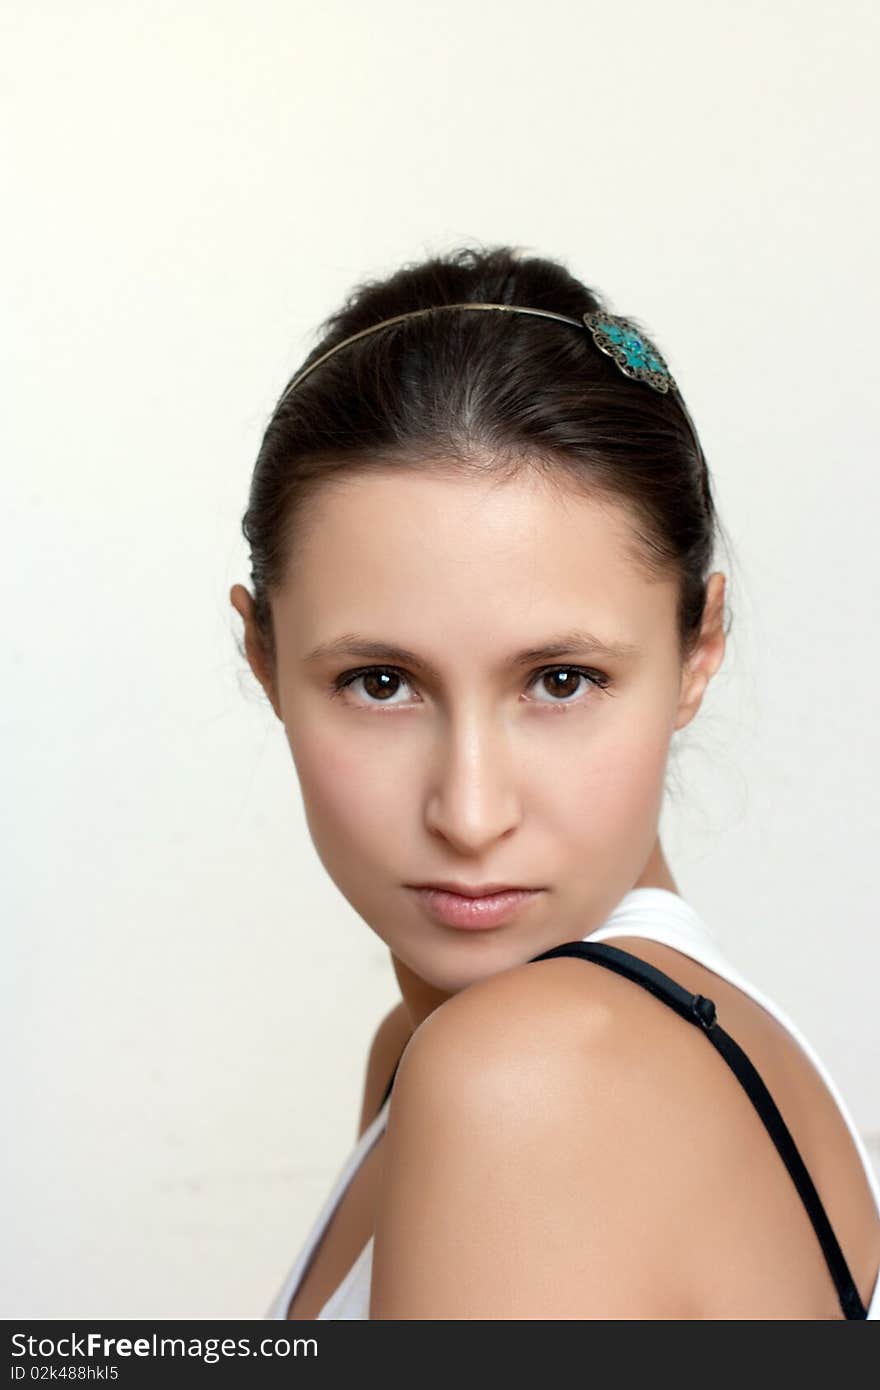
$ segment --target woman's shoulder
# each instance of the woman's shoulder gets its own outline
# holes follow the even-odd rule
[[[712,1100],[712,1076],[678,1017],[606,970],[578,973],[576,960],[562,958],[515,967],[467,987],[435,1010],[415,1033],[400,1064],[389,1111],[384,1172],[374,1251],[372,1317],[691,1317],[696,1257],[681,1238],[682,1209],[699,1224],[702,1204],[711,1202],[724,1152],[717,1124],[695,1154],[694,1131]]]
[[[518,964],[465,988],[436,1009],[413,1035],[400,1064],[389,1111],[385,1177],[374,1258],[376,1301],[376,1316],[663,1317],[774,1315],[835,1317],[836,1297],[819,1246],[788,1172],[738,1078],[698,1029],[634,981],[575,956]],[[640,956],[690,991],[715,999],[720,1023],[746,1051],[785,1114],[860,1285],[870,1289],[877,1255],[877,1214],[840,1112],[808,1058],[782,1024],[747,994],[688,956],[656,942],[617,937],[613,944]]]
[[[588,1061],[623,1068],[634,1054],[641,1065],[631,1081],[636,1085],[644,1075],[645,1054],[654,1043],[680,1038],[689,1045],[696,1040],[701,1057],[707,1052],[700,1031],[687,1028],[680,1016],[643,987],[596,962],[580,957],[564,956],[521,964],[494,974],[454,994],[430,1014],[416,1032],[407,1051],[408,1066],[440,1066],[461,1056],[463,1047],[482,1061],[481,1078],[533,1066],[540,1079],[550,1072],[557,1082],[569,1070],[575,1083],[586,1079],[583,1068]],[[669,973],[674,980],[690,991],[718,994],[717,986],[743,998],[741,993],[677,950],[643,939],[617,938],[610,943]],[[634,1041],[634,1049],[627,1048],[627,1039]],[[748,1001],[760,1013],[758,1004]]]
[[[519,1118],[525,1124],[535,1113],[533,1102],[545,1096],[555,1130],[577,1139],[577,1131],[601,1105],[607,1121],[612,1103],[621,1110],[614,1118],[621,1136],[631,1124],[644,1134],[647,1101],[664,1097],[662,1113],[667,1122],[684,1108],[696,1115],[708,1101],[717,1109],[719,1060],[698,1029],[688,1027],[678,1014],[632,981],[581,957],[560,957],[518,965],[478,981],[450,997],[424,1021],[412,1038],[397,1074],[394,1092],[405,1087],[407,1075],[430,1073],[443,1091],[410,1087],[425,1096],[442,1094],[448,1106],[474,1107],[480,1113],[496,1091],[500,1104],[507,1100],[514,1115],[518,1108],[509,1100],[518,1091],[531,1099]],[[657,958],[650,949],[642,949],[641,959]],[[680,1094],[681,1101],[670,1109],[670,1102]]]

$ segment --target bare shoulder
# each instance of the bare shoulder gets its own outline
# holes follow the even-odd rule
[[[457,1089],[479,1092],[499,1074],[503,1083],[511,1071],[538,1086],[567,1077],[581,1095],[583,1086],[607,1077],[611,1065],[618,1080],[628,1079],[631,1088],[646,1084],[655,1089],[661,1074],[671,1074],[669,1048],[680,1042],[681,1050],[711,1062],[709,1069],[697,1066],[687,1082],[717,1078],[717,1058],[712,1059],[701,1038],[694,1039],[679,1015],[630,980],[587,960],[564,957],[524,964],[502,972],[460,991],[435,1010],[414,1034],[399,1074],[399,1083],[416,1068],[440,1072],[448,1065],[459,1079]],[[656,1058],[655,1045],[663,1042],[664,1059]],[[680,1085],[681,1072],[673,1074]]]
[[[789,1174],[738,1078],[698,1029],[635,983],[591,961],[562,957],[524,964],[468,987],[438,1007],[412,1036],[400,1065],[389,1112],[374,1241],[370,1318],[557,1318],[840,1317],[836,1294],[811,1224]],[[758,1066],[787,1117],[867,1302],[876,1277],[878,1224],[857,1181],[861,1170],[833,1101],[789,1034],[752,999],[671,948],[619,941],[690,990],[717,999],[720,1021]],[[827,1124],[816,1118],[828,1104]]]
[[[719,1158],[713,1143],[694,1147],[694,1126],[711,1084],[686,1057],[693,1044],[679,1018],[607,970],[578,971],[580,962],[565,958],[515,967],[465,989],[434,1011],[413,1036],[401,1063],[390,1108],[382,1179],[377,1206],[370,1318],[678,1318],[692,1315],[695,1256],[681,1230],[682,1211],[697,1220]],[[697,1085],[680,1086],[680,1070],[690,1065]]]
[[[382,1019],[378,1025],[370,1046],[365,1069],[363,1096],[358,1126],[358,1138],[362,1135],[377,1113],[389,1079],[395,1065],[410,1038],[412,1030],[404,1005],[401,1000]]]

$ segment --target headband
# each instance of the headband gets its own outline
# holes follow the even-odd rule
[[[705,462],[695,428],[674,379],[659,351],[631,321],[621,316],[598,312],[585,312],[580,319],[546,310],[520,306],[469,301],[460,303],[442,304],[403,313],[381,321],[345,338],[321,355],[293,378],[286,388],[279,403],[285,400],[308,375],[331,356],[351,343],[398,322],[448,309],[520,313],[549,318],[572,325],[579,329],[587,328],[595,344],[602,352],[611,357],[626,376],[646,383],[661,393],[674,392],[687,422],[699,456]]]

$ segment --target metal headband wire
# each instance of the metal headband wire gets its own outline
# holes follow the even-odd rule
[[[433,313],[440,309],[491,310],[525,313],[552,318],[583,328],[582,321],[555,312],[523,307],[471,301],[461,303],[442,304],[403,313],[381,321],[345,338],[320,356],[293,379],[284,392],[283,399],[306,377],[318,366],[342,348],[355,341],[397,322]]]
[[[699,456],[705,468],[705,458],[692,420],[676,384],[662,356],[650,340],[625,317],[601,312],[585,312],[580,319],[552,311],[523,306],[471,301],[457,303],[440,304],[402,313],[379,322],[346,337],[322,354],[293,378],[281,396],[280,406],[307,376],[330,357],[348,345],[398,322],[450,309],[520,313],[549,318],[589,331],[596,346],[615,361],[622,372],[629,377],[645,382],[660,393],[675,392]]]

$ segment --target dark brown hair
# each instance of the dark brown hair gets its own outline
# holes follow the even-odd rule
[[[372,468],[398,467],[505,479],[525,466],[591,495],[623,505],[632,524],[632,558],[650,578],[676,577],[679,587],[677,623],[681,659],[690,655],[699,635],[718,522],[703,450],[698,450],[674,391],[663,393],[629,377],[583,333],[552,319],[525,315],[449,311],[398,323],[343,348],[276,404],[259,449],[241,528],[250,547],[256,625],[274,682],[277,649],[269,599],[290,575],[309,520],[309,503],[331,479]],[[399,313],[467,301],[514,304],[580,317],[585,311],[609,311],[600,294],[574,278],[561,263],[504,245],[485,248],[467,246],[398,269],[387,278],[363,281],[321,326],[320,340],[295,375],[344,338]]]

